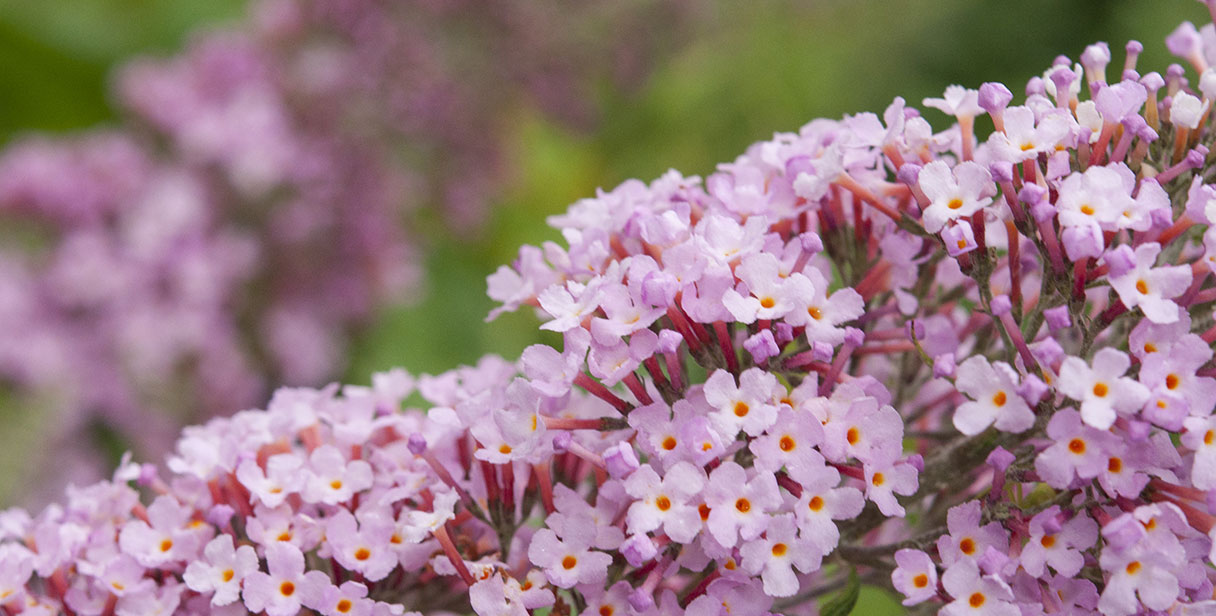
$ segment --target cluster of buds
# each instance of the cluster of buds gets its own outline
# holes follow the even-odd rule
[[[1092,44],[1075,65],[1063,57],[1028,85],[1021,105],[1003,84],[952,88],[925,103],[956,120],[941,133],[900,98],[883,113],[820,121],[756,145],[703,181],[670,172],[650,185],[631,180],[552,219],[566,243],[523,248],[517,261],[489,277],[489,294],[507,311],[530,305],[564,344],[528,347],[516,365],[495,358],[439,376],[378,375],[371,386],[279,391],[268,407],[186,430],[164,478],[151,466],[124,464],[114,477],[32,517],[16,509],[0,516],[0,609],[13,614],[261,613],[269,616],[475,612],[480,616],[555,614],[666,616],[812,614],[815,597],[841,588],[832,611],[847,611],[860,583],[889,586],[910,606],[952,614],[1204,612],[1213,609],[1216,503],[1216,368],[1212,362],[1216,202],[1210,161],[1212,100],[1216,98],[1216,28],[1182,25],[1167,42],[1199,75],[1196,90],[1177,64],[1162,74],[1136,72],[1140,43],[1130,42],[1119,79],[1108,81],[1109,47]],[[995,130],[981,141],[975,119],[987,115]],[[416,390],[429,409],[401,409]],[[145,509],[132,482],[154,497]]]
[[[83,446],[100,424],[147,457],[163,456],[180,426],[261,403],[275,386],[325,383],[345,367],[348,340],[385,304],[401,304],[419,287],[418,238],[404,224],[430,209],[454,228],[476,233],[487,204],[508,173],[500,158],[505,125],[523,108],[535,107],[568,123],[589,123],[588,92],[602,81],[603,57],[634,58],[620,65],[637,67],[693,15],[671,0],[646,0],[617,8],[595,5],[566,10],[529,2],[399,2],[380,0],[258,0],[244,24],[196,37],[185,51],[168,58],[135,60],[120,69],[115,94],[126,124],[63,139],[27,138],[0,154],[0,382],[22,409],[55,409],[55,464],[42,464],[39,486],[98,479],[100,448]],[[640,33],[627,43],[587,31],[591,24]],[[637,70],[613,76],[622,88],[637,84]]]

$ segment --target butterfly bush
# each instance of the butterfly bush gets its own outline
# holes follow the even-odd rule
[[[692,16],[677,2],[658,0],[557,10],[541,2],[397,2],[376,0],[261,0],[245,23],[197,36],[185,51],[170,58],[137,60],[119,69],[114,94],[125,122],[118,127],[62,138],[28,137],[0,154],[0,212],[6,245],[0,251],[0,380],[33,408],[58,408],[56,438],[72,456],[58,456],[43,474],[96,479],[85,436],[102,424],[149,456],[162,455],[180,425],[256,404],[273,385],[323,383],[341,372],[349,340],[381,306],[405,301],[419,292],[418,234],[405,231],[428,207],[453,227],[474,235],[486,217],[488,196],[510,175],[500,144],[521,107],[538,105],[547,116],[579,128],[595,120],[589,92],[603,81],[602,66],[613,65],[612,81],[625,89],[640,83],[647,60],[673,45]],[[604,34],[618,28],[635,32],[628,44]]]
[[[487,280],[497,313],[530,306],[562,346],[532,345],[515,363],[492,357],[445,374],[414,378],[400,369],[374,376],[370,387],[281,389],[266,406],[185,430],[164,470],[126,461],[109,481],[77,490],[35,517],[14,509],[0,515],[0,600],[6,613],[140,614],[187,613],[447,614],[748,615],[816,613],[815,597],[837,591],[824,612],[847,613],[861,583],[890,587],[913,609],[955,614],[1207,612],[1212,609],[1216,472],[1216,370],[1212,365],[1216,189],[1209,185],[1210,103],[1216,96],[1216,28],[1184,24],[1167,39],[1170,50],[1193,64],[1198,90],[1180,65],[1140,75],[1132,41],[1117,80],[1108,78],[1113,55],[1106,44],[1088,46],[1076,65],[1064,57],[1029,83],[1019,105],[1003,84],[951,88],[923,105],[946,117],[942,131],[900,98],[882,113],[818,121],[755,146],[702,181],[673,171],[649,184],[630,180],[550,219],[565,241],[527,248]],[[980,115],[995,126],[987,138],[976,136]]]

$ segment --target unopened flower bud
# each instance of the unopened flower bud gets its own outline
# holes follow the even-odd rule
[[[620,479],[627,477],[640,467],[640,463],[632,445],[626,442],[621,442],[605,450],[603,454],[604,462],[610,475],[615,478]]]
[[[955,375],[956,365],[954,353],[945,353],[934,358],[933,363],[933,374],[935,378],[951,378]]]
[[[407,444],[409,451],[415,455],[421,455],[427,450],[427,440],[419,433],[413,433],[408,437]]]
[[[654,558],[658,551],[657,547],[648,535],[644,533],[640,533],[629,536],[621,545],[620,550],[622,555],[629,564],[634,567],[640,567]]]

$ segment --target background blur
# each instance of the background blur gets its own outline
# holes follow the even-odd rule
[[[415,220],[426,272],[411,304],[383,309],[357,337],[343,375],[346,382],[366,383],[371,372],[400,365],[415,373],[443,371],[491,352],[513,357],[541,336],[527,311],[483,323],[492,303],[485,297],[485,276],[514,257],[519,245],[558,238],[543,220],[579,198],[632,177],[648,180],[671,168],[702,176],[775,131],[794,130],[812,118],[881,110],[898,94],[914,106],[953,83],[974,87],[985,81],[1003,81],[1017,94],[1030,76],[1042,73],[1060,53],[1075,59],[1089,42],[1109,41],[1115,59],[1109,74],[1115,78],[1129,37],[1144,42],[1141,71],[1163,70],[1170,61],[1162,39],[1183,20],[1206,22],[1208,12],[1195,0],[893,0],[747,1],[685,0],[690,12],[677,33],[647,32],[647,37],[667,41],[661,52],[642,57],[646,78],[624,91],[607,82],[595,90],[590,121],[561,124],[525,104],[513,109],[506,144],[507,181],[491,199],[485,225],[465,227]],[[172,56],[202,29],[234,25],[246,17],[243,0],[56,0],[52,2],[0,0],[0,145],[33,133],[67,134],[123,121],[110,95],[114,70],[135,56]],[[42,448],[53,414],[30,413],[0,394],[0,506],[12,504],[31,489],[29,463]],[[638,32],[601,33],[627,41]],[[944,127],[945,119],[930,109],[930,121]]]

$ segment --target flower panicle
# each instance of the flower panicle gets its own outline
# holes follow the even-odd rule
[[[924,103],[953,121],[941,131],[900,98],[882,113],[816,121],[757,145],[704,179],[669,172],[650,184],[630,180],[550,219],[567,243],[528,248],[487,280],[497,313],[533,305],[563,345],[529,347],[515,364],[494,357],[440,376],[377,375],[371,387],[281,390],[266,407],[186,430],[163,478],[149,468],[125,463],[112,481],[69,493],[67,502],[32,517],[14,509],[3,516],[0,605],[12,612],[126,613],[136,609],[207,613],[230,605],[268,614],[425,614],[469,608],[480,616],[581,613],[650,615],[775,614],[857,580],[897,590],[907,606],[926,604],[946,614],[1056,612],[1122,615],[1210,608],[1216,520],[1216,367],[1213,362],[1213,189],[1208,156],[1216,137],[1211,118],[1213,37],[1185,23],[1166,44],[1200,74],[1189,83],[1181,66],[1140,76],[1137,43],[1128,45],[1122,73],[1110,80],[1111,51],[1105,43],[1088,47],[1077,64],[1063,58],[1028,84],[1019,105],[1004,85],[954,86]],[[980,116],[991,118],[995,131],[981,135]],[[426,408],[402,408],[415,392]],[[135,485],[156,495],[145,507]]]

